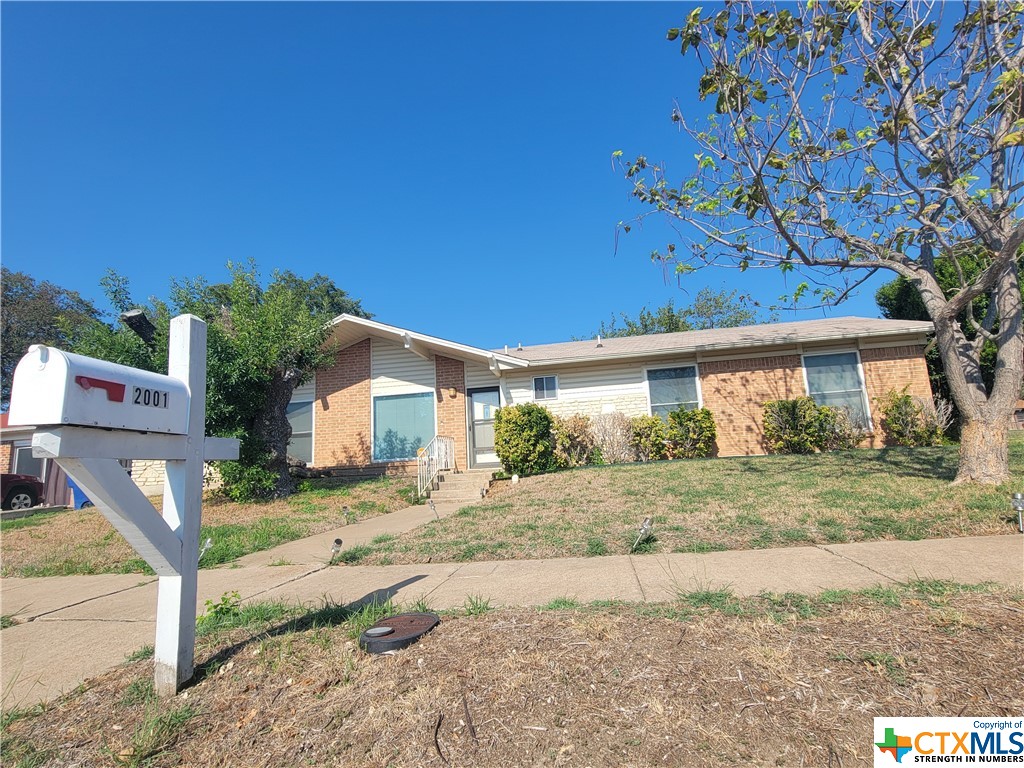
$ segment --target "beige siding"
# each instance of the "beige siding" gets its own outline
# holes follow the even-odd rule
[[[372,396],[407,394],[433,392],[435,384],[435,370],[433,360],[426,360],[401,346],[373,339],[371,353],[371,388]]]
[[[508,376],[509,392],[513,403],[533,402],[533,378],[538,375],[558,375],[558,395],[556,399],[536,401],[554,413],[564,416],[579,413],[590,415],[618,411],[630,416],[648,413],[648,397],[645,370],[645,366],[635,363],[625,363],[616,365],[594,366],[571,368],[558,371],[539,371]],[[657,367],[671,367],[682,363],[672,361],[659,363]]]
[[[467,389],[492,388],[499,385],[499,379],[486,366],[465,362],[465,385]]]

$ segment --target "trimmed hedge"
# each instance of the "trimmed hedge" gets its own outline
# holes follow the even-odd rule
[[[495,418],[495,450],[506,472],[522,476],[540,473],[555,469],[557,465],[554,455],[554,442],[552,436],[553,417],[546,408],[532,403],[525,403],[517,405],[498,408]]]

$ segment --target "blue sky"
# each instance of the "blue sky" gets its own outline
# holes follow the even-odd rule
[[[665,39],[665,30],[682,22],[692,5],[669,3],[6,3],[2,4],[2,258],[5,266],[79,291],[103,305],[98,281],[109,266],[129,277],[137,299],[167,295],[170,278],[203,275],[214,283],[226,277],[225,262],[254,259],[265,275],[277,268],[328,275],[381,321],[483,347],[560,341],[591,332],[612,313],[658,306],[670,298],[685,306],[700,287],[739,289],[769,304],[787,289],[775,274],[706,270],[680,287],[649,262],[648,253],[675,238],[668,226],[652,219],[615,244],[615,225],[642,212],[610,158],[615,149],[665,162],[681,176],[693,166],[693,150],[668,118],[675,99],[686,115],[705,115],[713,106],[696,101],[696,64]],[[834,314],[878,315],[872,296],[878,279]]]

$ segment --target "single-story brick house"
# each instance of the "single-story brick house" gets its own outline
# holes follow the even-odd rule
[[[289,452],[312,467],[397,472],[414,471],[416,452],[436,436],[453,438],[458,469],[497,467],[493,444],[493,419],[497,407],[534,401],[559,415],[620,412],[626,415],[663,414],[679,406],[706,407],[713,413],[718,430],[717,453],[722,456],[764,454],[762,415],[764,402],[809,394],[820,404],[846,406],[870,433],[870,445],[880,445],[876,400],[890,390],[907,387],[910,394],[929,400],[932,396],[923,352],[932,323],[848,317],[666,334],[581,341],[490,350],[473,347],[362,318],[342,314],[332,322],[332,339],[337,348],[335,361],[294,393],[288,412],[293,431]]]

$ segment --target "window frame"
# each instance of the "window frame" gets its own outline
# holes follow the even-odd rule
[[[697,399],[695,409],[699,409],[703,407],[703,397],[699,364],[695,361],[686,363],[657,365],[645,366],[643,371],[647,400],[647,411],[648,415],[653,416],[653,407],[654,405],[651,394],[651,382],[649,374],[653,371],[668,370],[686,368],[693,368],[695,373],[694,375]]]
[[[40,481],[45,482],[47,471],[47,461],[43,457],[31,457],[32,447],[32,442],[29,440],[12,441],[11,447],[10,466],[10,472],[16,474],[29,474],[39,479]],[[19,455],[21,451],[27,451],[30,457],[34,460],[39,462],[39,475],[19,471],[18,460]]]
[[[404,458],[380,459],[376,457],[376,437],[377,427],[375,403],[378,399],[388,399],[400,397],[429,397],[431,403],[433,415],[432,433],[427,439],[427,445],[437,434],[438,412],[436,391],[418,391],[381,394],[370,394],[370,464],[387,464],[391,463],[417,461],[418,455]]]
[[[827,348],[801,353],[801,365],[805,395],[814,399],[810,392],[809,381],[806,362],[807,358],[843,354],[854,354],[856,359],[856,369],[862,401],[866,416],[867,422],[863,429],[870,433],[874,433],[873,420],[870,404],[870,398],[867,391],[866,382],[860,350],[856,348]],[[833,394],[841,392],[848,392],[852,390],[837,390],[823,394]]]
[[[298,400],[290,399],[288,405],[309,403],[311,407],[311,426],[308,433],[310,438],[310,459],[308,463],[309,466],[316,466],[315,460],[316,456],[316,374],[314,373],[311,379],[312,387],[312,394],[309,400]],[[288,445],[290,445],[295,432],[293,431],[289,437]],[[298,434],[303,435],[307,434],[305,431]],[[286,419],[288,415],[286,406]]]
[[[548,374],[532,377],[532,396],[534,402],[541,402],[559,399],[559,383],[557,374]],[[550,379],[554,380],[554,395],[547,396],[548,388],[544,385],[545,397],[537,398],[537,385],[536,383],[538,379],[543,380]]]

